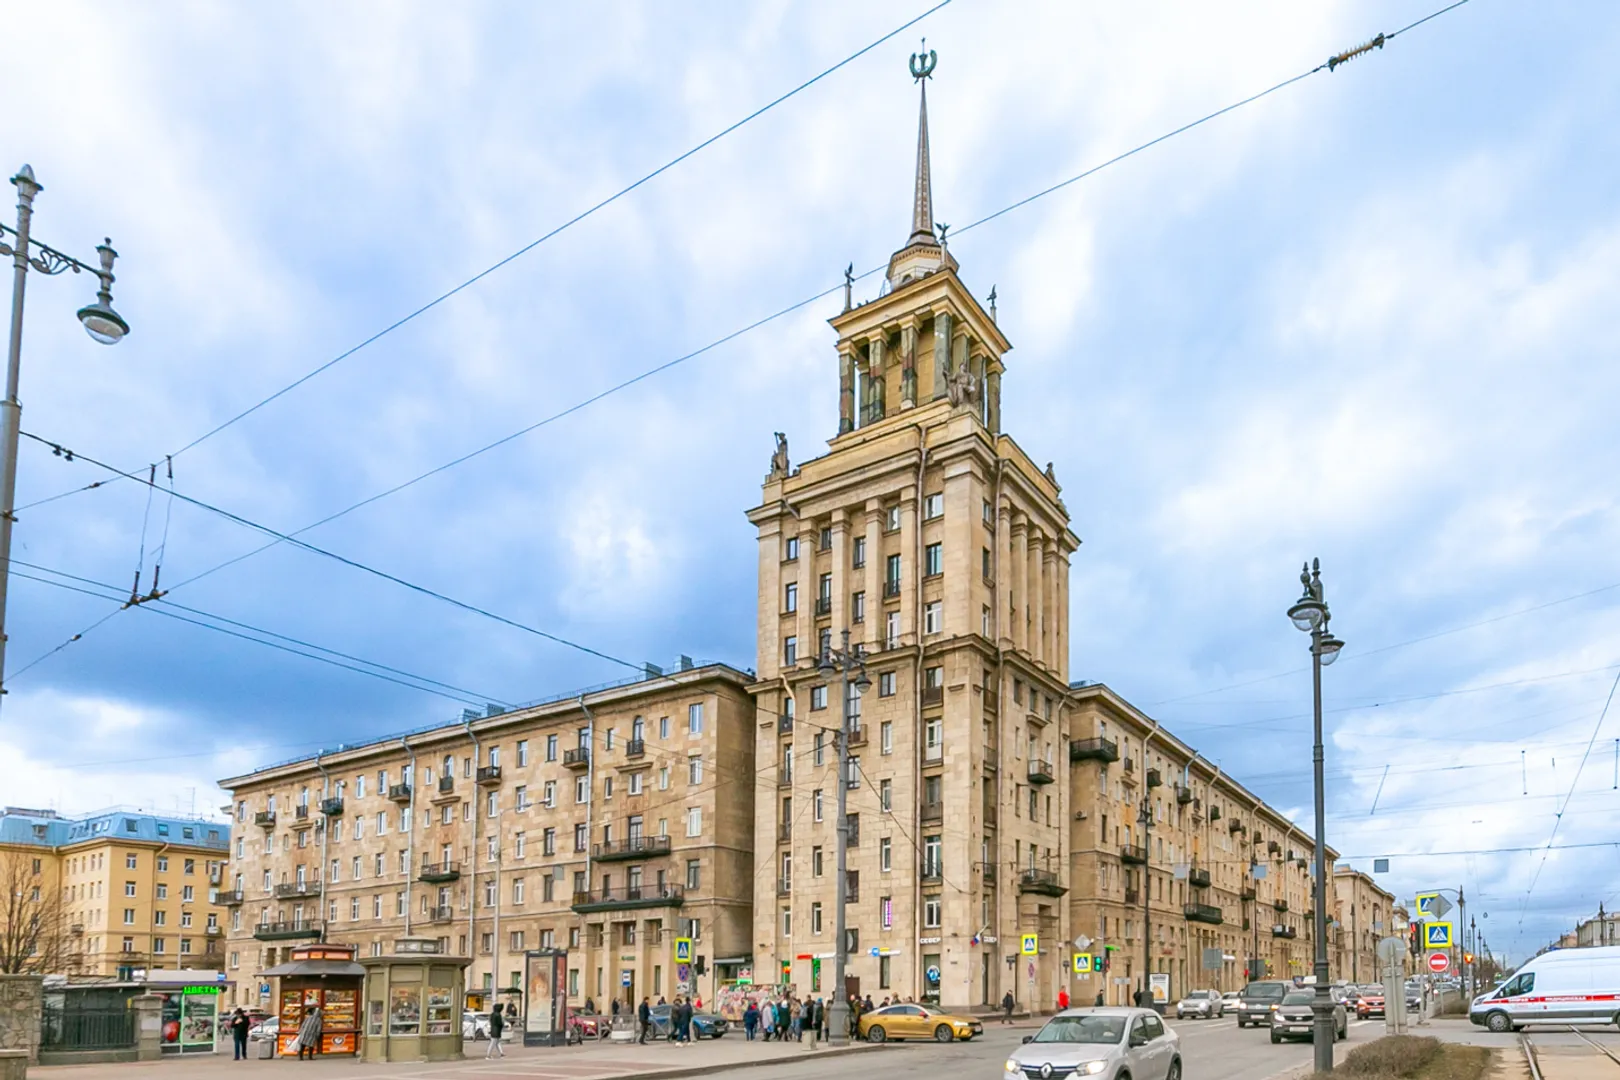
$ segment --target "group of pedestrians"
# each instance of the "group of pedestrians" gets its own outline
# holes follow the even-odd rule
[[[829,1006],[824,998],[801,998],[789,993],[762,1003],[750,1001],[743,1014],[743,1023],[746,1040],[803,1042],[807,1036],[813,1046],[827,1039],[828,1012]]]

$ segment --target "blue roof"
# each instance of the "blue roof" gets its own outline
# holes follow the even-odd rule
[[[74,819],[64,819],[53,812],[6,807],[0,814],[0,842],[16,843],[55,847],[98,839],[117,839],[213,848],[223,851],[229,848],[230,826],[225,823],[192,818],[161,816],[134,810],[112,809]]]

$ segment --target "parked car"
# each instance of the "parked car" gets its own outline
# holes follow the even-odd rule
[[[1253,1025],[1269,1026],[1273,1013],[1289,991],[1293,989],[1292,983],[1276,980],[1263,980],[1249,983],[1240,994],[1237,1010],[1238,1024],[1240,1028]]]
[[[478,1041],[490,1039],[489,1017],[485,1014],[467,1012],[463,1014],[462,1033],[464,1041]]]
[[[1219,991],[1212,990],[1197,990],[1187,993],[1176,1006],[1176,1019],[1184,1019],[1190,1016],[1195,1018],[1208,1019],[1221,1017],[1224,1012],[1224,1001]]]
[[[1120,1007],[1069,1009],[1049,1019],[1035,1035],[1026,1037],[1005,1063],[1004,1072],[1008,1078],[1039,1080],[1059,1075],[1115,1080],[1124,1075],[1136,1080],[1181,1080],[1182,1065],[1177,1034],[1165,1026],[1159,1016],[1151,1010]]]
[[[275,1040],[279,1033],[279,1019],[275,1017],[269,1017],[250,1027],[248,1037],[252,1041]]]
[[[1240,991],[1234,990],[1225,992],[1222,996],[1224,1006],[1229,1009],[1235,1009],[1240,996]]]
[[[694,1012],[692,1020],[692,1036],[694,1040],[705,1038],[717,1039],[725,1035],[729,1029],[729,1022],[720,1015],[706,1012]],[[652,1026],[652,1038],[669,1038],[671,1031],[671,1017],[673,1006],[666,1004],[651,1006],[650,1015]]]
[[[930,1038],[940,1042],[968,1041],[984,1033],[982,1023],[976,1018],[929,1009],[919,1004],[901,1003],[877,1009],[860,1017],[858,1028],[860,1037],[877,1044],[891,1039]]]
[[[1271,1019],[1271,1043],[1280,1043],[1286,1038],[1301,1037],[1314,1039],[1314,1015],[1312,1004],[1315,998],[1315,989],[1305,988],[1288,992]],[[1332,1016],[1333,1021],[1332,1038],[1335,1042],[1348,1036],[1347,1010],[1342,1002],[1334,998]]]

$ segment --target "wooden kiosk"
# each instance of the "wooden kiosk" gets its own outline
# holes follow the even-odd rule
[[[295,1056],[297,1051],[295,1043],[301,1023],[309,1007],[320,1007],[322,1016],[321,1056],[355,1055],[358,1050],[358,1006],[365,969],[355,961],[355,946],[329,944],[311,944],[292,948],[290,960],[261,974],[278,979],[276,1002],[279,1027],[276,1043],[278,1055]]]

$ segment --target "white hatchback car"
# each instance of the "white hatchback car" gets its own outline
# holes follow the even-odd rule
[[[1182,1070],[1178,1036],[1165,1026],[1157,1013],[1146,1009],[1120,1007],[1069,1009],[1052,1017],[1035,1035],[1029,1036],[1004,1064],[1005,1080],[1062,1080],[1098,1077],[1102,1080],[1181,1080]]]

